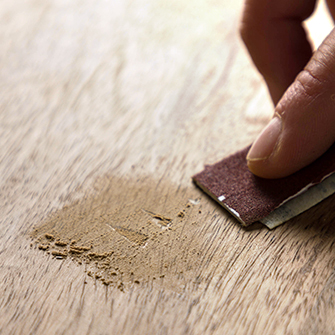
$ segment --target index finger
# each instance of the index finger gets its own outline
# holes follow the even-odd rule
[[[240,29],[241,35],[257,68],[263,76],[268,86],[274,104],[277,104],[282,95],[298,74],[305,66],[312,55],[312,50],[302,23],[307,18],[313,13],[315,6],[316,0],[246,0]]]

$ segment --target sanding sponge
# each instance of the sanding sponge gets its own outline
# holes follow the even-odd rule
[[[247,167],[246,156],[249,150],[250,146],[232,155],[213,165],[207,165],[203,171],[193,176],[193,182],[232,214],[245,226],[260,221],[271,229],[285,222],[310,208],[335,192],[335,147],[335,143],[328,151],[310,165],[287,177],[279,179],[263,179],[252,174]]]

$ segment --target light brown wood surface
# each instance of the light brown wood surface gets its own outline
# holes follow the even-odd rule
[[[335,330],[335,225],[335,196],[273,231],[259,225],[247,230],[193,186],[190,177],[201,170],[205,164],[213,163],[251,143],[273,113],[264,84],[252,66],[237,33],[242,4],[241,0],[202,0],[66,1],[13,0],[0,2],[0,245],[0,334],[333,334]],[[107,180],[114,180],[116,196],[111,206],[137,209],[144,200],[148,209],[163,214],[165,208],[186,212],[185,219],[175,215],[167,244],[159,246],[160,235],[151,236],[132,266],[143,269],[148,278],[138,283],[124,278],[122,290],[113,283],[105,286],[100,279],[88,276],[87,266],[70,257],[58,259],[38,248],[30,236],[34,228],[42,225],[52,213],[92,194],[98,198]],[[122,247],[132,247],[132,239],[122,239]],[[127,227],[134,232],[137,228],[131,220]],[[188,199],[199,201],[186,208]]]

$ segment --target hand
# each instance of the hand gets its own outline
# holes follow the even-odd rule
[[[324,153],[335,142],[335,28],[328,36],[313,55],[302,22],[313,13],[315,5],[315,0],[246,0],[245,8],[241,26],[241,36],[248,49],[255,64],[267,83],[268,88],[273,101],[276,105],[273,118],[258,137],[251,148],[247,157],[249,169],[256,175],[266,178],[281,178],[289,175],[308,165]],[[335,17],[335,0],[328,0],[328,7],[333,17]]]

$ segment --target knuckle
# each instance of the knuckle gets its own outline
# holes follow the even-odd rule
[[[330,44],[329,44],[326,39],[316,52],[311,60],[311,62],[310,66],[313,67],[318,70],[318,74],[320,77],[328,79],[329,78],[333,78],[335,81],[335,64],[334,45]]]
[[[300,72],[295,81],[297,85],[299,92],[313,99],[325,93],[325,92],[334,91],[335,87],[335,56],[333,51],[334,47],[333,43],[329,43],[326,39],[323,43],[315,53],[309,62],[306,66],[303,71]]]
[[[316,73],[307,66],[303,71],[300,72],[295,81],[296,89],[298,93],[303,95],[307,98],[313,100],[319,96],[324,92],[327,87],[327,83],[328,81],[317,73]]]

